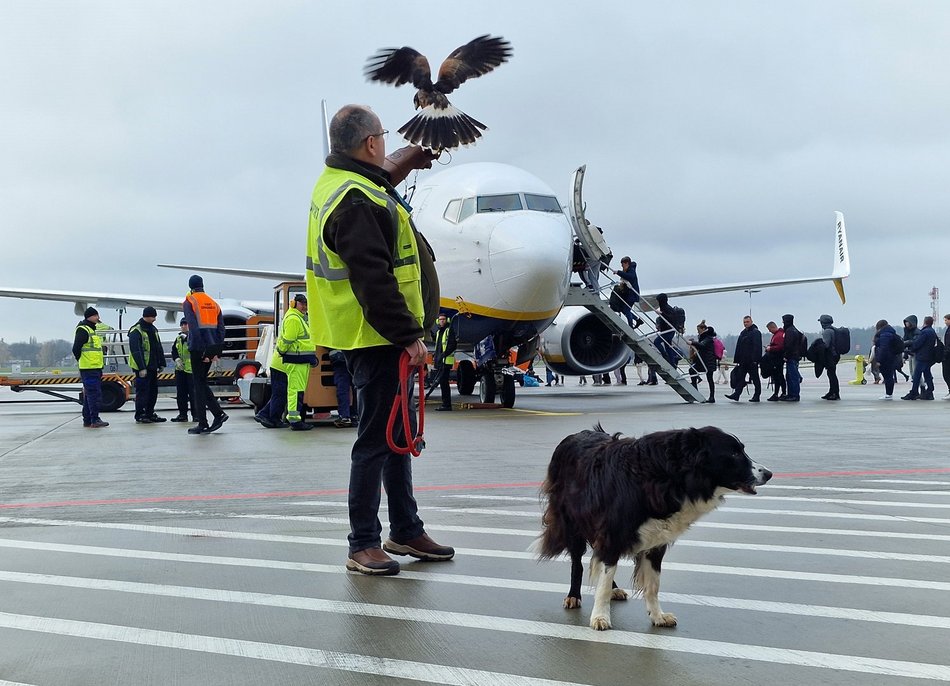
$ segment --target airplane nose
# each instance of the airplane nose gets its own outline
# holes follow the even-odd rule
[[[571,230],[566,216],[557,213],[526,212],[510,214],[495,225],[489,240],[489,250],[492,279],[498,299],[497,307],[511,311],[553,317],[565,298],[570,276]]]

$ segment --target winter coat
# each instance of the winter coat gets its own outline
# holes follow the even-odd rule
[[[716,336],[716,331],[711,327],[707,327],[699,336],[698,340],[689,343],[696,351],[707,371],[716,369],[717,363],[714,340]]]
[[[156,327],[142,318],[136,323],[142,333],[133,328],[129,331],[128,339],[130,355],[134,357],[139,369],[146,369],[153,372],[166,366],[166,360]],[[141,335],[147,335],[149,339],[149,358],[145,360],[145,346]]]
[[[803,335],[794,325],[794,319],[792,315],[783,315],[784,345],[783,356],[785,360],[798,361],[801,359],[800,351]]]
[[[827,315],[823,315],[819,317],[819,322],[822,327],[821,335],[826,348],[828,361],[832,364],[837,364],[841,356],[836,351],[834,339],[835,333],[832,316]]]
[[[932,326],[926,326],[918,330],[918,334],[913,340],[910,345],[910,352],[915,355],[916,363],[927,365],[933,363],[934,349],[937,340],[937,336]]]
[[[905,349],[907,348],[909,343],[912,342],[919,332],[918,323],[918,319],[916,315],[910,315],[903,320],[904,327],[903,332],[903,339],[905,343]]]
[[[875,337],[875,358],[879,365],[897,368],[900,355],[893,352],[894,339],[900,340],[895,330],[892,326],[888,325],[878,331]]]
[[[763,350],[762,343],[762,336],[757,326],[753,324],[749,327],[742,330],[739,335],[737,341],[733,360],[736,364],[748,366],[757,364],[761,359]]]

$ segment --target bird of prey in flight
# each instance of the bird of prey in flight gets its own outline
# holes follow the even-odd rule
[[[467,80],[487,73],[508,60],[512,54],[511,44],[502,38],[483,35],[454,50],[440,66],[436,83],[432,82],[430,67],[426,57],[411,47],[381,49],[369,59],[364,72],[368,80],[391,84],[397,87],[409,82],[418,89],[414,97],[415,108],[421,110],[398,130],[409,142],[434,151],[440,151],[474,143],[487,127],[451,104],[446,96]]]

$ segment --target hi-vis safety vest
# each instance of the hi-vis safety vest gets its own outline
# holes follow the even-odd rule
[[[220,307],[212,298],[202,291],[191,292],[186,296],[186,300],[190,303],[198,323],[199,328],[204,329],[216,329],[221,311]]]
[[[285,358],[281,355],[292,356],[296,354],[301,355],[315,355],[315,346],[311,339],[310,330],[307,320],[301,312],[295,308],[291,308],[286,313],[280,325],[279,333],[276,343],[275,350],[271,358],[270,367],[287,372],[285,365],[290,364],[309,364],[309,362],[294,362]]]
[[[447,335],[448,335],[451,323],[447,323],[445,327],[438,330],[436,334],[435,347],[437,357],[441,355],[445,348]],[[442,361],[444,365],[450,366],[454,365],[455,360],[454,355],[444,356]]]
[[[104,365],[103,345],[102,339],[91,326],[83,324],[78,324],[77,329],[82,329],[86,331],[88,335],[87,342],[82,346],[80,356],[78,363],[79,369],[102,369]]]
[[[135,324],[130,330],[130,336],[133,331],[138,331],[142,341],[143,355],[146,365],[146,367],[150,359],[150,338],[146,332],[142,330],[139,324]],[[129,365],[134,371],[138,371],[140,368],[135,360],[135,356],[130,352],[129,357]]]
[[[181,332],[176,338],[174,345],[177,356],[182,361],[184,374],[192,374],[192,364],[189,350],[187,346],[187,335]]]
[[[408,211],[391,197],[382,186],[375,184],[362,175],[326,166],[313,191],[308,231],[308,248],[306,274],[311,332],[314,343],[327,348],[345,350],[392,344],[370,325],[352,291],[349,269],[339,256],[324,243],[323,234],[327,219],[349,190],[355,189],[365,194],[369,200],[387,211],[392,221],[395,248],[393,272],[409,310],[422,326],[424,315],[418,247]]]

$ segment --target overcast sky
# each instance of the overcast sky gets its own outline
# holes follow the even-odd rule
[[[601,2],[573,3],[485,1],[468,10],[442,3],[192,2],[55,2],[3,0],[0,14],[0,286],[184,295],[189,274],[155,268],[159,261],[302,271],[310,193],[322,166],[320,98],[334,110],[347,102],[369,103],[393,132],[411,115],[412,91],[367,83],[361,75],[366,58],[381,47],[412,45],[438,64],[452,49],[485,32],[506,37],[514,46],[513,60],[487,76],[465,83],[452,102],[491,128],[476,146],[455,152],[452,165],[488,160],[518,165],[539,176],[565,201],[572,169],[587,163],[587,216],[603,228],[615,255],[630,254],[637,260],[643,289],[831,273],[834,210],[845,212],[854,275],[845,282],[849,302],[842,307],[830,283],[767,290],[752,296],[753,315],[761,323],[793,311],[802,330],[815,330],[820,313],[854,327],[930,312],[929,288],[943,285],[950,248],[950,42],[950,2]],[[77,318],[71,304],[0,299],[0,338],[71,338]],[[722,333],[738,331],[750,297],[740,293],[682,298],[691,324],[704,317]],[[267,300],[269,282],[208,275],[206,285],[213,295]],[[104,320],[115,325],[115,312],[102,312]],[[942,309],[950,310],[949,284]]]

